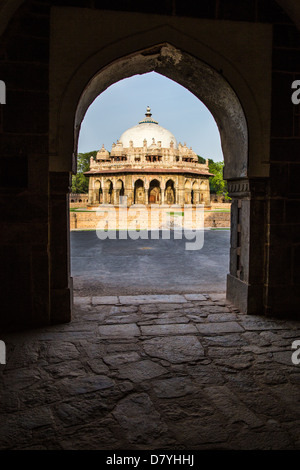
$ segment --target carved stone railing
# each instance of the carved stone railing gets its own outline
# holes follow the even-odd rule
[[[189,169],[194,170],[196,169],[205,171],[209,170],[206,164],[200,164],[196,162],[186,162],[181,161],[177,162],[134,162],[136,163],[128,162],[112,162],[99,163],[95,162],[90,165],[90,170],[92,171],[113,170],[118,170],[125,169],[135,170],[163,169]]]

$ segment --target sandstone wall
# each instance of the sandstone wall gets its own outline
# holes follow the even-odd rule
[[[104,208],[102,212],[70,212],[70,226],[71,230],[78,229],[96,229],[97,227],[113,229],[123,229],[127,227],[123,223],[119,223],[118,216],[114,217],[113,213],[106,212]],[[166,220],[163,218],[165,210],[159,209],[152,211],[151,216],[148,208],[146,217],[144,213],[140,218],[138,226],[141,229],[149,228],[156,229],[166,228]],[[204,227],[220,228],[223,227],[230,227],[230,212],[204,212]],[[170,215],[170,223],[171,227],[180,227],[183,221],[183,218],[178,211],[175,215]],[[127,213],[128,226],[133,229],[136,227],[135,219],[136,219],[135,213],[126,209]],[[196,219],[195,219],[190,222],[188,226],[195,229],[196,227],[195,223]]]

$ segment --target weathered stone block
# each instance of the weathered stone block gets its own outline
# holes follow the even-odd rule
[[[190,324],[183,324],[179,323],[181,324],[173,324],[153,325],[141,326],[142,334],[147,336],[166,335],[171,335],[191,333],[196,333],[197,331],[194,325]]]
[[[146,359],[141,361],[136,362],[132,362],[128,364],[121,366],[119,370],[119,377],[122,378],[128,379],[136,383],[151,379],[158,376],[165,374],[167,370],[155,362]]]
[[[132,324],[122,324],[116,325],[118,324],[108,325],[103,325],[99,327],[99,331],[100,335],[104,336],[113,337],[123,337],[127,338],[128,337],[138,336],[141,334],[140,333],[139,329],[135,323],[130,323]]]
[[[243,328],[236,322],[233,321],[229,322],[217,322],[209,323],[197,324],[197,327],[200,333],[204,335],[209,334],[213,334],[232,333],[239,332],[243,331]]]
[[[145,351],[149,356],[163,359],[173,363],[179,363],[195,361],[204,355],[204,351],[202,346],[196,336],[192,336],[175,336],[159,338],[154,338],[143,342],[143,346]]]

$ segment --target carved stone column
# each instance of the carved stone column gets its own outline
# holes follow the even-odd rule
[[[148,205],[148,198],[149,188],[149,184],[145,183],[144,190],[145,188],[145,205]]]
[[[199,204],[200,202],[200,191],[199,189],[195,189],[194,192],[194,204]]]
[[[113,203],[115,205],[119,205],[120,201],[120,189],[116,189],[112,192],[114,193],[113,196],[114,194]]]
[[[184,203],[187,204],[191,204],[191,190],[189,189],[185,189],[184,192]]]
[[[248,180],[240,180],[228,181],[229,196],[232,198],[231,213],[231,236],[230,259],[230,272],[227,277],[227,299],[235,305],[243,312],[250,314],[265,314],[264,307],[265,273],[264,267],[265,259],[265,239],[267,227],[265,217],[266,195],[266,179]]]
[[[164,204],[165,198],[165,181],[162,181],[161,183],[160,194],[161,198],[160,196],[160,203],[163,204]]]
[[[91,204],[93,203],[94,199],[94,191],[91,186],[92,185],[89,185],[88,196],[88,203]]]
[[[100,196],[99,189],[94,189],[93,192],[94,190],[93,199],[93,203],[99,203],[100,199]]]
[[[134,189],[130,188],[125,188],[124,194],[127,198],[127,205],[128,207],[132,205],[134,202]]]
[[[103,204],[107,204],[108,202],[108,191],[107,189],[103,189]]]

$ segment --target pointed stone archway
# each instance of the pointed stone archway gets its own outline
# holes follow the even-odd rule
[[[63,91],[59,110],[51,113],[52,152],[51,169],[56,172],[66,172],[70,171],[76,158],[77,144],[81,122],[88,107],[95,98],[110,85],[122,79],[133,75],[155,71],[178,82],[194,94],[209,108],[217,123],[220,133],[225,165],[224,176],[229,182],[230,194],[233,200],[231,245],[230,256],[230,271],[227,284],[227,298],[243,311],[249,313],[264,313],[264,304],[263,300],[265,285],[264,272],[264,234],[258,233],[255,227],[259,224],[264,205],[262,195],[268,173],[269,120],[266,114],[268,106],[269,93],[266,88],[267,80],[263,83],[264,90],[258,89],[257,95],[264,96],[262,105],[258,105],[258,101],[254,99],[243,71],[237,71],[226,58],[215,52],[209,55],[209,47],[198,44],[198,55],[188,53],[188,40],[185,48],[174,47],[174,43],[182,44],[187,36],[178,35],[174,36],[170,29],[162,27],[156,34],[156,39],[170,37],[170,42],[152,42],[140,33],[134,38],[146,47],[134,52],[125,38],[122,44],[122,51],[127,48],[128,53],[111,59],[101,66],[102,52],[97,51],[80,63],[77,56],[77,67]],[[266,51],[270,46],[270,29],[257,25],[251,25],[253,33],[259,29],[265,36]],[[258,55],[254,60],[254,71],[265,67],[268,72],[268,64]],[[57,101],[54,97],[52,101],[55,109]],[[109,46],[107,58],[112,50]],[[236,44],[238,50],[242,45]]]

